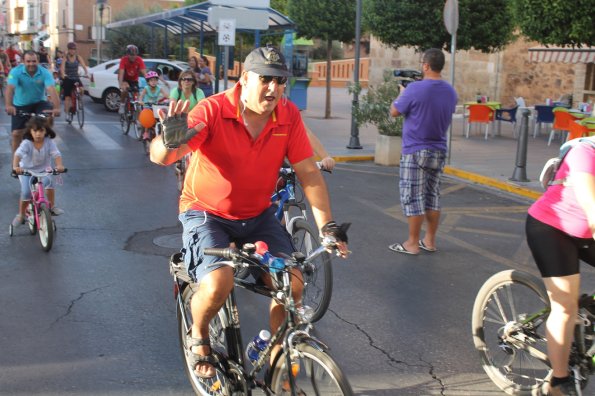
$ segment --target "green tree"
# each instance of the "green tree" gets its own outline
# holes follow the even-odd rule
[[[430,48],[438,48],[450,51],[451,36],[446,30],[443,19],[444,0],[426,0],[422,1],[406,0],[364,0],[362,18],[364,27],[382,42],[395,48],[403,46],[411,46],[420,51]],[[457,49],[463,50],[474,49],[484,52],[493,52],[501,49],[513,39],[514,19],[512,13],[512,6],[510,0],[493,0],[480,2],[475,0],[459,0],[459,24],[457,32]]]
[[[354,39],[355,33],[355,0],[289,0],[288,7],[288,13],[291,19],[296,23],[298,36],[309,38],[319,38],[327,41],[327,70],[331,70],[332,52],[332,40],[338,40],[344,42],[349,42]],[[325,118],[331,118],[330,79],[330,73],[327,73],[326,84],[326,95]]]
[[[132,26],[108,30],[106,34],[109,42],[107,49],[111,58],[116,58],[124,55],[125,49],[128,44],[134,44],[138,46],[140,54],[149,53],[151,49],[150,41],[151,33],[151,29],[144,25],[135,25]],[[157,6],[146,10],[142,5],[129,4],[119,13],[114,16],[114,21],[119,21],[150,14],[162,11],[161,7]],[[163,45],[163,34],[160,29],[156,29],[154,34],[155,50],[156,53],[161,53]],[[173,45],[172,39],[170,38],[171,45]]]
[[[527,37],[543,44],[580,46],[585,45],[590,46],[595,44],[595,23],[594,4],[593,0],[575,0],[571,2],[562,0],[515,0],[515,10],[516,20],[521,31]]]

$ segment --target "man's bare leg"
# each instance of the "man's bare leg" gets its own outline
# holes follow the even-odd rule
[[[436,249],[436,236],[439,225],[440,218],[441,212],[434,210],[426,210],[425,218],[427,226],[426,227],[426,233],[423,241],[426,247],[430,249]]]
[[[12,149],[13,156],[19,146],[23,139],[23,136],[25,132],[25,129],[20,129],[18,130],[13,130],[12,133],[11,145]]]
[[[209,339],[209,331],[208,327],[210,322],[215,316],[224,303],[234,285],[233,269],[229,267],[225,266],[208,273],[200,282],[199,289],[193,297],[191,303],[191,311],[193,320],[192,333],[193,338]],[[214,368],[208,363],[198,363],[195,369],[197,375],[205,377],[213,376],[215,373]],[[192,352],[201,355],[206,356],[211,353],[210,347],[206,345],[194,346]]]

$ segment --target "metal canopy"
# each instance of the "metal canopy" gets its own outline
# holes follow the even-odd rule
[[[216,33],[217,28],[208,24],[208,11],[209,7],[217,6],[228,8],[252,10],[263,10],[268,12],[269,16],[269,29],[278,30],[292,29],[296,26],[289,18],[277,11],[271,8],[239,7],[227,7],[207,1],[206,2],[185,7],[165,11],[153,14],[110,23],[105,26],[109,29],[113,29],[143,24],[148,26],[162,28],[175,35],[188,35],[204,33]],[[238,29],[238,31],[249,32],[253,30]]]
[[[570,48],[568,47],[534,47],[529,49],[529,57],[531,62],[558,62],[574,64],[579,63],[595,63],[595,47]]]

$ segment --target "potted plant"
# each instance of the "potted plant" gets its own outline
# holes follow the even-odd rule
[[[402,142],[401,141],[403,122],[403,117],[392,117],[389,112],[393,101],[396,99],[399,93],[399,81],[394,78],[391,71],[385,70],[383,74],[383,81],[376,86],[370,86],[366,94],[364,94],[359,102],[359,107],[353,109],[353,116],[358,127],[371,124],[376,126],[379,134],[377,137],[375,151],[375,163],[383,165],[397,165],[400,159]],[[350,86],[350,93],[362,91],[360,86]]]

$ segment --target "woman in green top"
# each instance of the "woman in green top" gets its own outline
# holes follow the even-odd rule
[[[197,88],[197,82],[196,77],[193,71],[189,69],[180,73],[178,83],[178,87],[173,89],[170,94],[170,100],[190,100],[190,108],[189,110],[196,106],[199,101],[205,98],[204,92],[199,88]]]

